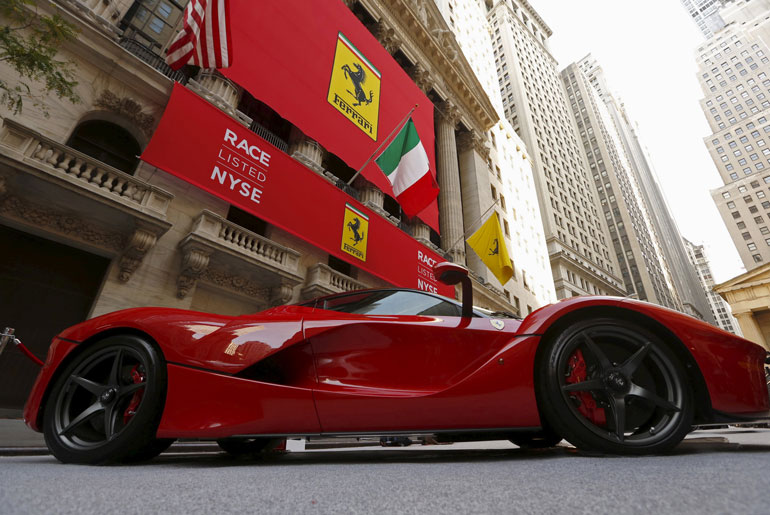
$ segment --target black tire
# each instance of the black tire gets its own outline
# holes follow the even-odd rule
[[[170,439],[156,439],[144,448],[140,450],[136,453],[126,457],[121,461],[125,462],[129,462],[133,463],[147,461],[159,455],[169,448],[176,440],[172,438]]]
[[[575,323],[545,343],[537,371],[537,396],[541,412],[555,432],[580,449],[615,454],[648,454],[663,453],[675,447],[691,429],[694,411],[694,399],[684,367],[678,358],[656,334],[637,324],[608,318],[596,318]]]
[[[260,453],[270,451],[279,445],[282,441],[281,439],[259,438],[225,438],[217,440],[217,443],[222,450],[233,456],[240,456]]]
[[[139,337],[130,335],[115,335],[86,348],[67,365],[54,383],[44,409],[43,428],[46,443],[56,458],[65,463],[98,464],[149,458],[164,450],[161,446],[171,442],[156,440],[155,435],[163,410],[167,380],[166,366],[158,351],[151,345]]]

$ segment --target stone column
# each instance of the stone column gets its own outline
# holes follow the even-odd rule
[[[211,94],[231,109],[236,109],[239,101],[239,89],[234,83],[217,72],[213,70],[201,70],[197,76],[196,81]]]
[[[297,128],[292,126],[289,143],[288,154],[292,157],[320,175],[324,175],[324,170],[322,163],[325,151],[316,141],[308,137]]]
[[[488,210],[496,201],[492,198],[487,160],[489,155],[489,150],[486,144],[486,139],[478,130],[470,130],[459,135],[457,139],[458,155],[462,200],[463,198],[462,210],[465,230],[470,234],[478,229],[492,212]],[[467,247],[466,265],[479,276],[489,282],[494,276],[476,254]]]
[[[733,313],[733,315],[737,320],[743,333],[743,337],[760,345],[770,350],[770,348],[764,337],[760,326],[750,310],[742,313]]]
[[[459,110],[450,102],[444,101],[436,108],[436,135],[437,151],[436,155],[437,177],[440,189],[438,200],[442,248],[447,251],[454,262],[465,265],[465,252],[461,189],[457,150],[455,135],[455,130],[459,117]]]
[[[359,192],[360,196],[359,198],[360,202],[387,219],[390,215],[384,210],[384,193],[375,186],[360,175],[353,181],[353,187]]]
[[[239,104],[242,90],[232,81],[226,78],[215,70],[204,69],[199,72],[195,79],[191,79],[188,83],[188,88],[195,92],[212,104],[235,119],[246,127],[250,127],[253,120],[237,109]]]

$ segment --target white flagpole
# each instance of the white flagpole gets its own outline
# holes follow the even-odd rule
[[[412,108],[396,126],[377,148],[369,157],[366,161],[361,167],[347,183],[349,185],[351,185],[353,181],[363,170],[371,161],[372,159],[379,151],[389,140],[398,129],[400,129],[409,117],[419,105],[415,104]]]

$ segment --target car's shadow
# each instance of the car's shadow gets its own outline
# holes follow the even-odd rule
[[[174,446],[168,451],[150,461],[132,464],[112,465],[122,467],[186,467],[195,468],[257,466],[282,466],[358,464],[365,465],[389,463],[404,464],[495,462],[500,461],[507,462],[562,459],[624,459],[638,460],[682,457],[691,455],[723,453],[742,454],[770,454],[770,443],[738,443],[720,435],[691,437],[685,440],[671,452],[664,455],[642,456],[621,456],[581,451],[563,442],[555,447],[543,449],[524,449],[516,447],[481,447],[473,448],[454,446],[413,446],[405,448],[389,448],[371,447],[284,452],[275,452],[257,455],[234,457],[218,450],[215,445],[193,446]],[[739,431],[730,434],[748,434],[756,431]],[[40,462],[39,456],[34,461]]]
[[[649,456],[621,456],[584,452],[563,443],[555,447],[543,449],[499,448],[462,448],[423,446],[400,449],[362,448],[339,450],[281,452],[254,456],[233,457],[221,452],[214,452],[197,454],[167,453],[140,465],[147,466],[160,466],[218,467],[335,464],[366,465],[388,463],[451,463],[548,460],[553,459],[629,459],[640,460],[652,458],[678,457],[706,453],[737,453],[742,454],[765,453],[770,454],[770,444],[751,444],[731,442],[723,437],[702,437],[687,439],[671,452],[665,455]]]

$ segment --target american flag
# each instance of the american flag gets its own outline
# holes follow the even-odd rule
[[[188,63],[204,68],[224,68],[230,66],[232,59],[232,48],[230,36],[228,17],[228,0],[191,0],[184,13],[182,29],[167,49],[166,62],[175,71]]]

